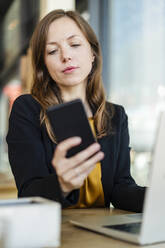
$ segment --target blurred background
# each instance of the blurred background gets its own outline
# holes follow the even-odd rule
[[[16,196],[16,190],[12,174],[10,170],[6,140],[5,139],[8,128],[8,119],[13,101],[21,94],[27,93],[30,88],[32,69],[30,61],[29,40],[38,21],[46,14],[50,11],[59,8],[77,10],[90,24],[93,28],[101,44],[103,56],[103,78],[107,99],[112,102],[123,105],[129,118],[129,123],[131,154],[131,172],[137,183],[141,185],[148,185],[148,174],[150,170],[160,112],[165,106],[165,58],[164,54],[165,48],[165,0],[159,0],[75,0],[0,0],[0,32],[1,36],[0,43],[0,198]]]

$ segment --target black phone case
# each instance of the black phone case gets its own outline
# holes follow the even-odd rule
[[[68,138],[75,136],[79,136],[82,140],[81,144],[77,146],[70,149],[67,154],[67,157],[70,157],[83,150],[96,141],[96,140],[93,134],[82,102],[80,99],[77,99],[72,101],[52,106],[47,109],[47,115],[55,135],[57,142],[58,143]]]

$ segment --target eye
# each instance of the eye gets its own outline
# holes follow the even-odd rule
[[[71,47],[76,47],[80,46],[80,44],[71,44]]]
[[[53,50],[47,53],[50,55],[52,55],[56,53],[57,51],[57,49]]]

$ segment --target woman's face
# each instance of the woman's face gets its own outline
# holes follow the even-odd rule
[[[91,70],[92,66],[92,62],[94,61],[94,57],[92,53],[91,47],[89,43],[75,22],[71,18],[67,17],[63,17],[58,19],[51,23],[49,27],[47,39],[46,43],[45,56],[45,63],[48,71],[51,76],[61,89],[68,87],[72,87],[83,83],[86,87],[87,78]]]

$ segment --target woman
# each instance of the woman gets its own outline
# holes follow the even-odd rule
[[[16,182],[19,197],[36,196],[42,196],[60,202],[63,207],[109,207],[111,202],[115,207],[138,212],[142,211],[145,188],[137,186],[130,174],[130,155],[127,117],[122,106],[112,104],[105,101],[105,96],[101,77],[102,67],[102,61],[99,43],[93,31],[87,22],[77,12],[59,10],[55,10],[50,13],[41,20],[35,30],[31,40],[32,60],[34,72],[33,85],[30,94],[20,96],[14,103],[10,117],[7,139],[9,151],[9,158],[11,166]],[[46,115],[46,110],[49,106],[79,98],[83,101],[91,127],[97,139],[97,142],[81,152],[67,159],[66,154],[69,149],[81,143],[80,137],[72,137],[57,144]]]

